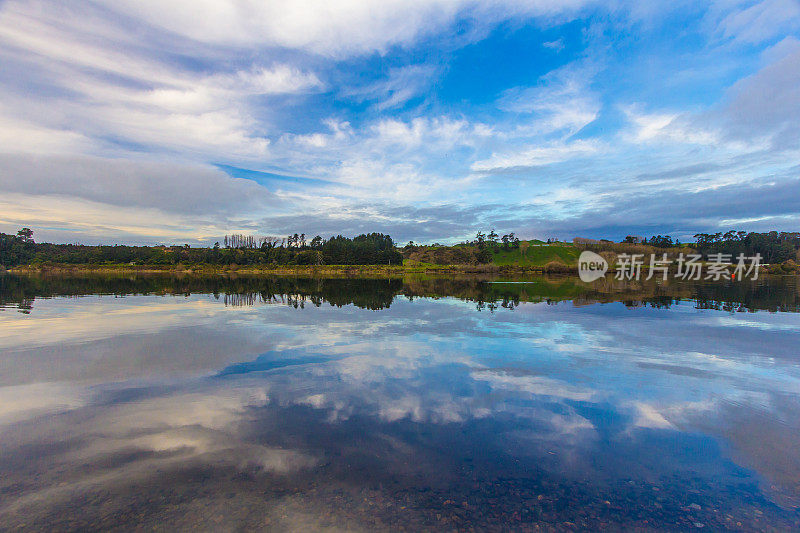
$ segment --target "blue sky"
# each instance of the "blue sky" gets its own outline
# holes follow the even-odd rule
[[[388,232],[400,241],[453,242],[493,228],[531,238],[622,237],[628,234],[668,234],[684,239],[702,230],[798,230],[800,218],[800,3],[796,0],[689,2],[601,2],[574,0],[520,2],[451,0],[358,2],[354,1],[97,0],[89,2],[19,1],[0,1],[0,232],[31,226],[39,239],[59,242],[212,243],[231,231],[264,235]]]

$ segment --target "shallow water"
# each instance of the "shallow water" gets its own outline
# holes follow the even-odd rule
[[[514,284],[475,278],[386,280],[249,279],[142,277],[45,278],[0,276],[0,529],[152,529],[199,528],[211,530],[537,529],[797,529],[800,525],[800,295],[795,277],[734,283],[620,285],[538,277]]]

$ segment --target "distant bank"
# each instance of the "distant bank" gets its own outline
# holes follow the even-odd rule
[[[581,251],[590,250],[601,255],[612,266],[621,254],[664,257],[674,262],[681,254],[722,254],[734,259],[739,252],[751,257],[759,253],[771,274],[800,274],[800,233],[765,233],[729,232],[725,234],[698,234],[697,242],[684,244],[659,235],[650,239],[628,238],[619,244],[608,240],[576,239],[571,243],[558,241],[520,240],[513,235],[479,234],[475,240],[452,245],[409,243],[402,247],[397,247],[390,236],[379,233],[362,234],[352,238],[340,236],[323,239],[319,236],[309,239],[302,233],[283,238],[231,235],[211,247],[95,245],[36,243],[31,230],[24,228],[14,235],[0,233],[0,269],[15,272],[134,272],[222,273],[231,272],[283,275],[302,274],[325,275],[402,275],[408,273],[554,273],[575,274]]]

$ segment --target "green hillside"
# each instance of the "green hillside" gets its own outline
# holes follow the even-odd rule
[[[509,265],[514,265],[536,267],[541,267],[553,261],[559,261],[567,265],[576,265],[580,250],[570,244],[563,243],[543,244],[539,241],[527,241],[528,247],[524,240],[519,248],[504,249],[501,245],[492,254],[492,262],[500,266]]]
[[[460,265],[492,265],[500,267],[515,267],[537,269],[560,264],[571,267],[576,267],[580,250],[568,243],[546,243],[536,240],[521,241],[516,245],[506,246],[500,243],[493,244],[488,243],[482,248],[473,244],[460,244],[452,246],[434,245],[420,245],[406,246],[401,250],[404,257],[404,265],[408,267],[431,265],[445,266]]]

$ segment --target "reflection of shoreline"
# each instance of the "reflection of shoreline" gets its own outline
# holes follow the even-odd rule
[[[388,308],[396,298],[431,298],[452,297],[476,303],[479,308],[515,307],[522,302],[541,303],[571,302],[576,306],[620,302],[630,307],[645,306],[664,308],[681,301],[694,301],[697,308],[732,312],[749,311],[800,312],[800,277],[764,277],[757,281],[706,281],[656,280],[622,281],[607,277],[592,283],[585,283],[572,276],[531,276],[507,279],[487,275],[411,276],[400,278],[374,278],[281,276],[119,275],[109,276],[96,274],[87,276],[30,274],[0,276],[0,308],[13,307],[25,313],[31,312],[36,298],[69,297],[97,294],[119,295],[173,295],[212,294],[229,306],[249,306],[259,304],[286,304],[295,308],[326,303],[336,306],[350,305],[375,310]]]
[[[90,285],[86,279],[4,280],[0,294],[26,294],[35,299],[32,315],[2,312],[0,374],[7,386],[1,402],[14,429],[1,431],[0,524],[42,529],[96,529],[99,523],[134,529],[138,521],[156,519],[176,530],[175,516],[191,518],[196,529],[212,516],[254,531],[273,507],[285,515],[287,493],[299,508],[374,531],[380,515],[385,529],[437,530],[466,523],[485,530],[498,523],[536,524],[552,530],[568,520],[589,529],[689,529],[696,522],[713,531],[741,521],[743,529],[797,529],[795,515],[776,507],[766,485],[797,478],[797,366],[798,314],[727,315],[695,311],[684,302],[668,311],[628,310],[620,304],[583,309],[574,306],[605,299],[638,306],[630,295],[671,298],[717,290],[708,286],[610,285],[596,289],[569,278],[536,278],[525,284],[490,283],[477,278],[428,278],[400,280],[240,279],[109,279]],[[524,305],[492,314],[475,312],[475,301],[499,308],[503,303],[572,301],[565,305]],[[39,295],[87,291],[105,294],[146,294],[150,296],[39,299]],[[786,286],[747,286],[765,302]],[[304,529],[304,517],[292,516],[285,530]],[[382,302],[392,307],[374,313],[366,309]]]

